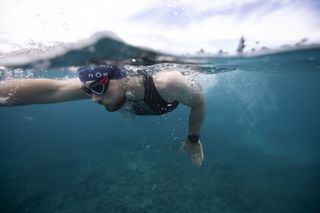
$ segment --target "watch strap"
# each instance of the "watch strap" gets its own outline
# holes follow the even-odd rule
[[[188,139],[193,143],[197,143],[199,140],[200,135],[190,134],[192,135],[188,135]]]

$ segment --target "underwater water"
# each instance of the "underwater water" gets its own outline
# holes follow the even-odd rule
[[[316,48],[252,57],[206,58],[201,64],[185,65],[174,62],[170,65],[177,69],[194,68],[200,84],[203,88],[207,103],[206,117],[202,127],[201,140],[204,147],[205,162],[199,168],[192,165],[187,153],[178,155],[179,146],[186,136],[189,109],[183,106],[164,116],[130,117],[117,113],[109,113],[102,107],[85,100],[63,103],[0,108],[0,212],[185,212],[320,212],[320,153],[320,49]],[[9,78],[33,77],[39,74],[51,77],[64,77],[72,74],[57,65],[68,66],[77,64],[82,52],[78,51],[75,55],[53,59],[51,64],[56,71],[45,71],[39,68],[31,70],[15,69],[2,70],[2,79]],[[119,52],[120,60],[126,61]],[[161,63],[157,67],[169,66]],[[147,64],[154,64],[148,60]]]

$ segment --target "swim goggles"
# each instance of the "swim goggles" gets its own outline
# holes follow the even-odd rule
[[[110,77],[106,76],[105,77],[98,79],[92,83],[88,86],[83,86],[80,88],[90,96],[93,94],[100,96],[101,96],[105,93],[108,88],[110,79],[108,78]]]

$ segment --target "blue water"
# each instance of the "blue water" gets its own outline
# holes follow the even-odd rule
[[[320,146],[320,49],[310,49],[256,57],[206,58],[206,67],[212,67],[208,72],[198,69],[199,74],[210,80],[201,83],[206,89],[207,111],[201,134],[205,157],[204,164],[199,168],[192,165],[187,154],[178,155],[179,144],[185,139],[187,126],[188,108],[181,106],[173,112],[164,116],[154,117],[136,117],[132,119],[119,113],[107,113],[103,107],[93,104],[88,100],[55,104],[0,108],[0,212],[185,212],[320,212],[320,158],[319,154]],[[214,72],[219,68],[223,67],[223,72]],[[55,75],[64,75],[62,71]],[[180,63],[176,67],[183,67]],[[55,63],[54,69],[58,69]]]

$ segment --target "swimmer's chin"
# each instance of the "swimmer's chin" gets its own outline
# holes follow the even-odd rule
[[[109,112],[113,112],[117,111],[117,110],[111,107],[109,107],[103,104],[102,101],[97,101],[96,103],[101,106],[104,106],[107,111]]]
[[[115,112],[119,109],[112,108],[108,108],[106,105],[105,108],[108,112]]]
[[[102,105],[104,105],[106,110],[110,112],[115,112],[119,110],[125,105],[126,101],[125,97],[123,100],[122,98],[122,100],[118,102],[113,104],[105,105],[102,103]]]

